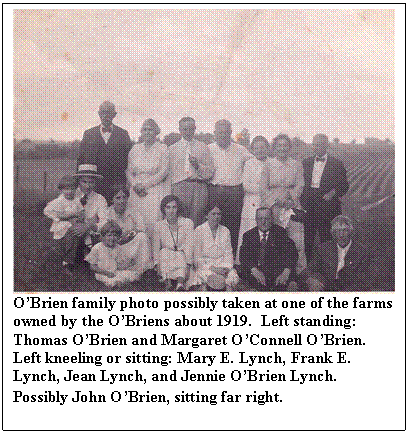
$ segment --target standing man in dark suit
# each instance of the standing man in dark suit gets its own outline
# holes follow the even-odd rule
[[[379,290],[374,283],[378,270],[374,261],[370,256],[366,248],[356,240],[351,238],[354,230],[351,220],[347,216],[339,215],[334,218],[331,224],[331,231],[333,240],[320,244],[307,268],[300,276],[300,280],[305,282],[307,289],[311,291],[356,291]]]
[[[298,257],[296,246],[286,233],[285,229],[273,223],[273,209],[262,207],[256,211],[256,227],[243,234],[243,241],[240,250],[241,278],[245,280],[258,290],[265,291],[282,291],[289,282],[292,275],[295,275],[295,270]]]
[[[313,144],[314,156],[308,158],[303,161],[303,166],[305,186],[302,194],[300,198],[300,202],[306,212],[304,224],[305,238],[305,250],[308,263],[311,259],[313,251],[316,233],[319,232],[320,243],[325,242],[331,239],[330,228],[330,224],[333,218],[341,213],[341,205],[340,198],[347,192],[349,187],[346,172],[342,162],[327,154],[327,150],[329,146],[328,136],[321,134],[316,134],[313,139]]]
[[[100,105],[98,113],[101,121],[101,124],[85,131],[80,146],[80,150],[78,160],[78,165],[87,164],[93,164],[97,166],[98,172],[104,177],[97,187],[96,191],[106,197],[112,185],[116,183],[126,184],[126,177],[125,173],[127,166],[129,152],[132,146],[128,132],[112,123],[113,120],[117,114],[113,103],[106,101]]]

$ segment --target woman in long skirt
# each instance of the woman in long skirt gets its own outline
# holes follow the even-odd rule
[[[252,141],[249,150],[255,157],[248,160],[245,164],[243,174],[243,186],[245,193],[241,218],[238,246],[237,259],[237,263],[239,263],[239,249],[242,243],[242,238],[244,233],[256,226],[255,218],[256,210],[260,207],[261,201],[261,193],[266,187],[266,178],[265,165],[269,149],[269,144],[267,139],[262,136],[257,136]]]
[[[161,201],[170,191],[170,187],[166,179],[169,168],[169,154],[167,146],[159,141],[157,137],[160,132],[158,125],[153,119],[147,119],[143,124],[141,130],[141,142],[136,143],[132,148],[129,154],[128,160],[127,177],[130,188],[129,206],[134,208],[141,213],[146,224],[146,232],[151,241],[153,236],[153,229],[155,222],[161,220],[160,205]]]
[[[269,207],[276,203],[280,207],[280,211],[277,223],[286,229],[289,236],[295,243],[299,257],[296,270],[299,275],[306,267],[306,260],[304,240],[304,229],[303,222],[299,221],[294,210],[301,209],[299,199],[304,187],[303,167],[301,162],[294,159],[289,156],[292,147],[292,143],[289,137],[283,133],[274,138],[273,144],[276,156],[268,159],[266,163],[267,177],[267,186],[262,195],[262,199],[263,205]]]

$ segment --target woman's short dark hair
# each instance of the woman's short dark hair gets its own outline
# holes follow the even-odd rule
[[[160,204],[160,209],[164,219],[165,217],[165,208],[167,204],[173,201],[175,201],[177,205],[177,216],[183,215],[182,214],[183,207],[179,198],[180,197],[178,197],[174,195],[166,195],[162,200]]]
[[[221,212],[222,214],[222,209],[218,202],[214,200],[215,201],[209,201],[206,207],[204,216],[207,217],[210,212],[215,208],[218,208]]]
[[[118,224],[114,221],[112,220],[108,220],[102,227],[100,231],[101,236],[104,237],[107,233],[112,232],[119,236],[119,238],[122,234],[122,230]]]
[[[272,143],[274,148],[276,148],[277,141],[279,140],[283,140],[287,141],[288,145],[289,144],[291,148],[292,146],[292,141],[288,135],[286,134],[279,134],[273,139]]]
[[[125,184],[114,184],[110,189],[109,193],[108,200],[111,204],[113,203],[113,199],[119,192],[123,192],[126,196],[128,199],[130,195],[130,192],[128,188],[127,188]]]

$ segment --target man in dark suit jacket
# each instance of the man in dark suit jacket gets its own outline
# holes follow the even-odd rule
[[[109,193],[111,186],[116,183],[126,183],[126,177],[125,172],[127,168],[128,155],[132,145],[128,132],[112,123],[116,114],[115,105],[107,100],[100,105],[98,113],[102,124],[85,131],[80,146],[78,161],[78,166],[82,164],[93,164],[97,166],[98,172],[104,177],[97,187],[96,191],[106,197]]]
[[[312,260],[305,271],[300,275],[300,280],[306,283],[307,289],[311,291],[365,291],[377,289],[374,283],[378,270],[374,261],[364,246],[352,238],[353,228],[351,220],[347,216],[339,215],[332,220],[331,227],[331,231],[333,239],[318,246]]]
[[[314,156],[308,158],[303,161],[304,178],[305,184],[302,194],[300,198],[300,202],[306,212],[304,221],[305,239],[305,250],[308,262],[312,256],[316,233],[319,231],[320,243],[325,242],[331,239],[330,228],[330,222],[336,216],[341,214],[341,205],[340,198],[347,192],[349,187],[347,178],[347,174],[342,162],[327,154],[327,150],[329,146],[328,136],[321,134],[317,134],[313,139]]]
[[[298,255],[296,247],[283,228],[273,223],[273,217],[272,210],[268,208],[259,208],[256,213],[256,218],[257,226],[243,234],[243,241],[240,249],[241,277],[248,282],[258,290],[268,290],[281,291],[285,289],[292,276],[295,274],[294,270],[296,266]]]

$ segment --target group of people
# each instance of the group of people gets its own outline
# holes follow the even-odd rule
[[[350,219],[341,215],[341,198],[348,190],[347,174],[342,162],[327,154],[329,138],[321,133],[313,138],[314,155],[301,162],[290,157],[292,142],[287,135],[279,134],[271,144],[262,136],[255,137],[248,148],[232,141],[232,124],[227,120],[216,121],[214,129],[214,142],[208,145],[195,139],[196,124],[192,117],[184,117],[179,122],[180,140],[168,147],[159,140],[160,128],[152,118],[143,123],[139,140],[132,145],[128,132],[112,123],[116,113],[115,105],[106,100],[99,108],[100,125],[86,131],[81,142],[77,173],[71,176],[64,176],[59,185],[61,195],[46,205],[44,213],[53,220],[51,227],[64,271],[70,274],[85,259],[97,279],[110,286],[139,280],[146,271],[155,270],[167,290],[184,290],[197,285],[206,290],[227,290],[235,287],[240,280],[258,290],[363,290],[366,283],[364,276],[370,265],[369,256],[364,247],[352,238],[353,225]],[[272,144],[276,157],[269,157]],[[315,244],[319,233],[319,245]]]

